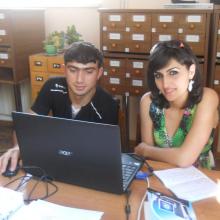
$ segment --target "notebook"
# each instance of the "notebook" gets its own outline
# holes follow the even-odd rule
[[[42,172],[54,180],[113,193],[120,194],[126,191],[131,182],[142,165],[141,161],[126,154],[121,154],[121,149],[120,130],[119,126],[68,119],[17,112],[12,112],[13,121],[21,153],[21,157],[25,171],[35,176],[41,176]],[[40,167],[38,168],[31,168],[30,166]]]

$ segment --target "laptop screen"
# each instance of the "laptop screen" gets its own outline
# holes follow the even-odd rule
[[[47,116],[34,115],[26,113],[17,112],[13,112],[12,115],[19,146],[24,167],[26,167],[26,171],[34,175],[39,175],[35,169],[28,169],[28,166],[36,166],[41,168],[49,176],[55,180],[78,185],[109,192],[118,193],[123,193],[122,172],[120,130],[118,126],[66,119]]]

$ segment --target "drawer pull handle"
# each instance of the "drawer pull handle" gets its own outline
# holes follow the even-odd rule
[[[163,28],[167,28],[167,24],[163,24],[162,26]]]
[[[190,29],[194,29],[195,27],[195,25],[194,24],[190,24]]]
[[[113,87],[110,89],[114,92],[117,90],[115,89],[117,88]]]
[[[112,47],[115,48],[116,47],[116,43],[112,43]]]
[[[139,43],[138,45],[137,43],[135,46],[136,49],[139,49],[140,47]]]
[[[116,71],[116,69],[113,68],[112,71],[114,74]]]
[[[135,92],[137,94],[141,93],[140,92],[140,91],[136,89]]]
[[[139,24],[134,25],[138,28],[140,28],[142,26]]]
[[[5,61],[3,60],[2,59],[0,63],[2,64],[5,64]]]
[[[111,27],[114,27],[112,28],[116,27],[115,23],[111,23]]]
[[[138,74],[141,72],[139,70],[135,70],[135,73]]]

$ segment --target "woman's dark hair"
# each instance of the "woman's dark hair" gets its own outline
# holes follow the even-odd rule
[[[99,68],[103,66],[103,56],[101,52],[92,44],[88,42],[85,42],[81,41],[79,42],[75,42],[72,44],[70,46],[65,52],[64,57],[64,61],[66,65],[69,62],[75,61],[81,63],[86,64],[90,62],[96,63],[97,61]]]
[[[164,108],[169,108],[169,103],[162,94],[160,94],[155,82],[155,78],[154,73],[167,65],[172,58],[181,64],[186,66],[188,70],[193,63],[196,67],[195,74],[193,78],[194,82],[192,91],[189,94],[188,99],[184,107],[190,107],[200,102],[202,97],[203,92],[203,88],[199,69],[199,65],[198,61],[196,57],[193,53],[190,47],[184,42],[177,40],[172,40],[170,41],[160,42],[152,48],[149,60],[149,64],[147,74],[147,79],[148,87],[151,92],[151,97],[152,101],[156,103],[159,107]]]

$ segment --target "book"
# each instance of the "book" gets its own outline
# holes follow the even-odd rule
[[[198,201],[207,198],[212,197],[217,195],[218,188],[216,183],[199,170],[193,166],[189,166],[191,167],[183,168],[174,168],[163,170],[158,171],[154,171],[154,173],[164,184],[171,191],[179,198],[187,200],[191,202]]]
[[[150,189],[148,189],[146,198],[144,202],[144,216],[146,220],[184,220],[196,220],[196,216],[192,206],[192,203],[188,201],[172,197],[162,193],[161,192]]]

